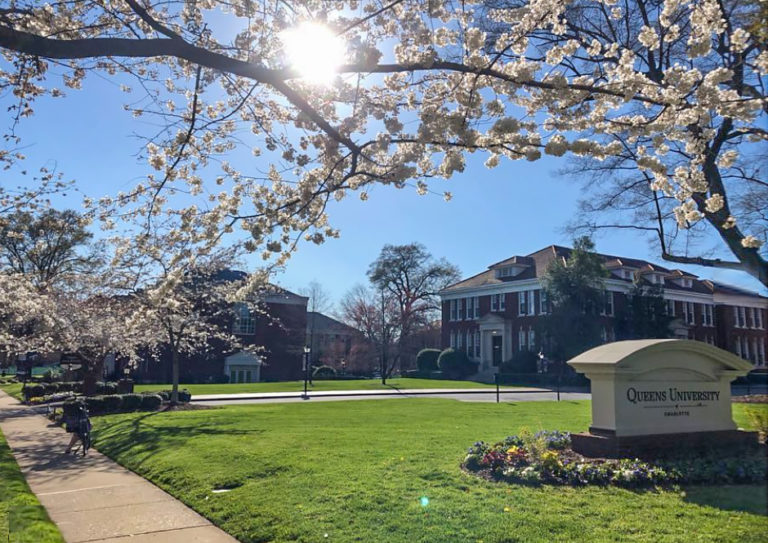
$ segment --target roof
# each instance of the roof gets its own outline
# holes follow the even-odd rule
[[[556,259],[561,259],[564,263],[571,255],[573,248],[556,245],[551,245],[524,256],[516,255],[493,264],[486,270],[468,278],[457,282],[440,291],[447,294],[453,291],[508,283],[528,279],[535,279],[544,276],[551,262]],[[643,275],[657,273],[669,279],[680,279],[685,278],[693,280],[690,287],[685,287],[670,280],[664,282],[664,289],[669,291],[690,292],[705,294],[716,292],[761,298],[765,298],[754,292],[723,284],[699,279],[696,275],[677,269],[670,269],[645,260],[621,256],[596,253],[602,259],[606,269],[613,270],[620,268],[628,269],[640,274],[637,278],[641,283],[649,285],[654,284]],[[496,277],[496,269],[511,265],[528,266],[518,275],[500,278]],[[629,283],[635,280],[612,276],[611,279],[623,281]]]
[[[360,332],[352,327],[333,318],[318,312],[307,311],[307,330],[316,333],[339,333],[356,334]]]
[[[307,298],[294,293],[278,285],[268,282],[266,286],[258,291],[258,297],[263,299],[271,303],[289,302],[298,303],[303,301],[306,303]],[[217,272],[215,276],[215,280],[228,281],[241,281],[247,278],[248,273],[240,270],[226,269]]]

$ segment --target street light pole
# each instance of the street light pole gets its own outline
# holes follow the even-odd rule
[[[303,353],[304,379],[304,388],[303,399],[309,399],[308,394],[307,385],[308,387],[309,373],[310,368],[309,359],[309,355],[311,350],[309,346],[305,346]]]

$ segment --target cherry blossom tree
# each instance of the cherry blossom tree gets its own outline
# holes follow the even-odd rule
[[[152,322],[134,318],[139,307],[136,300],[120,294],[108,274],[82,274],[68,281],[67,287],[52,289],[48,294],[54,302],[53,325],[47,333],[56,350],[76,354],[83,363],[84,393],[90,396],[96,392],[96,382],[103,377],[105,359],[110,355],[126,359],[131,363],[137,362],[141,353],[152,349],[159,339],[159,331]]]
[[[760,24],[761,2],[739,0],[486,0],[482,1],[372,0],[279,2],[247,0],[68,2],[41,3],[30,0],[17,0],[0,9],[0,46],[5,54],[0,79],[14,118],[6,136],[9,147],[0,159],[11,165],[17,160],[15,126],[34,111],[35,100],[60,97],[81,86],[88,73],[114,75],[125,91],[144,94],[126,107],[137,117],[154,116],[161,129],[148,137],[144,151],[151,173],[132,190],[89,203],[108,225],[115,210],[144,219],[149,229],[154,218],[167,211],[180,219],[180,232],[198,242],[215,242],[236,228],[249,236],[248,249],[284,262],[300,236],[319,243],[338,234],[325,215],[328,201],[356,191],[364,200],[372,183],[414,187],[425,194],[433,177],[447,178],[464,169],[466,153],[485,152],[489,169],[504,159],[538,160],[542,155],[583,157],[633,174],[651,211],[652,229],[666,260],[744,270],[768,286],[764,231],[747,205],[768,189],[759,167],[767,138],[764,77],[768,72],[768,53]],[[701,228],[717,237],[724,258],[710,258],[669,245],[677,229]],[[336,71],[338,78],[320,78],[319,65]],[[240,148],[261,157],[257,162],[244,159]]]
[[[54,346],[50,332],[54,325],[54,306],[50,298],[39,290],[25,274],[2,271],[0,275],[0,353],[3,359],[10,361],[15,360],[17,355],[29,352],[44,352],[52,350]]]
[[[238,309],[244,306],[252,313],[264,312],[258,304],[258,290],[267,284],[266,276],[232,271],[238,260],[236,246],[204,252],[188,245],[167,231],[155,231],[154,240],[142,235],[135,240],[126,240],[114,262],[125,271],[123,287],[136,303],[136,310],[131,317],[132,324],[149,326],[155,331],[152,344],[156,355],[170,354],[172,371],[172,386],[171,405],[177,402],[182,355],[203,355],[215,349],[223,351],[246,350],[259,353],[261,347],[254,345],[243,345],[233,329]]]

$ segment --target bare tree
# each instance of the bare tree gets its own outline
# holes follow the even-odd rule
[[[376,346],[378,362],[378,366],[383,384],[385,384],[395,367],[397,360],[393,353],[401,332],[398,307],[394,297],[383,289],[376,291],[369,289],[362,285],[355,285],[343,298],[340,304],[341,308],[341,317],[344,322],[360,331],[366,339]]]
[[[440,308],[438,292],[460,278],[458,268],[443,259],[435,259],[422,244],[413,243],[405,245],[385,245],[379,256],[369,267],[368,276],[373,286],[390,296],[397,306],[399,329],[394,362],[403,367],[409,341],[414,332],[438,318]]]
[[[317,316],[318,313],[325,314],[333,311],[333,304],[330,295],[318,281],[312,280],[307,287],[300,289],[300,294],[308,298],[307,309],[308,313],[309,343],[312,359],[315,363],[319,361],[319,354],[315,340],[315,332]]]

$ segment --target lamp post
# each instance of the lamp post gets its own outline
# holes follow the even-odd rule
[[[309,361],[309,357],[311,350],[309,346],[305,346],[303,352],[303,358],[304,380],[304,388],[303,399],[309,399],[307,389],[309,377],[310,365]]]

